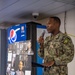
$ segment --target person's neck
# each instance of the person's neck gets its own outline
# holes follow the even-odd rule
[[[56,36],[60,31],[58,31],[60,30],[56,31],[53,33],[52,32],[52,36]]]

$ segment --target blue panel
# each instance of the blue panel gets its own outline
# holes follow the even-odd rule
[[[39,67],[37,67],[37,75],[43,75],[43,68]],[[38,51],[37,54],[37,63],[42,64],[43,59],[39,56],[38,55]],[[39,44],[37,42],[37,52],[39,48]]]
[[[38,28],[46,29],[46,26],[42,25],[37,25],[37,29]]]
[[[43,75],[43,68],[39,67],[37,67],[37,75]],[[42,64],[43,62],[43,58],[42,58],[38,55],[38,51],[37,53],[37,63]],[[45,29],[46,29],[46,26],[42,25],[37,25],[37,28],[42,29],[40,30]],[[37,52],[39,48],[39,43],[37,42],[36,41],[37,49],[36,48]],[[39,35],[40,35],[40,34],[39,33]]]
[[[9,44],[20,41],[25,41],[26,39],[26,24],[19,24],[14,26],[13,26],[7,29],[8,41]]]

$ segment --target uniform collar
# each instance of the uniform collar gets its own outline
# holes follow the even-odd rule
[[[52,35],[51,34],[51,39],[55,39],[59,38],[59,37],[62,32],[59,32],[58,34],[54,36]]]

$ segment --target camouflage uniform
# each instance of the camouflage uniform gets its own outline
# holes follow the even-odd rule
[[[45,40],[44,45],[41,49],[41,46],[40,49],[38,51],[39,56],[43,57],[44,59],[45,64],[47,62],[49,62],[53,60],[55,61],[55,64],[53,66],[52,65],[50,69],[47,68],[44,72],[44,75],[68,75],[67,64],[67,63],[71,62],[74,56],[74,46],[71,39],[70,38],[70,37],[65,34],[61,32],[57,34],[57,35],[53,37],[54,36],[48,36]]]

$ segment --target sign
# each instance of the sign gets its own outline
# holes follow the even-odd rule
[[[8,44],[11,44],[15,42],[24,41],[26,40],[26,24],[20,24],[13,26],[7,29],[8,40]]]

